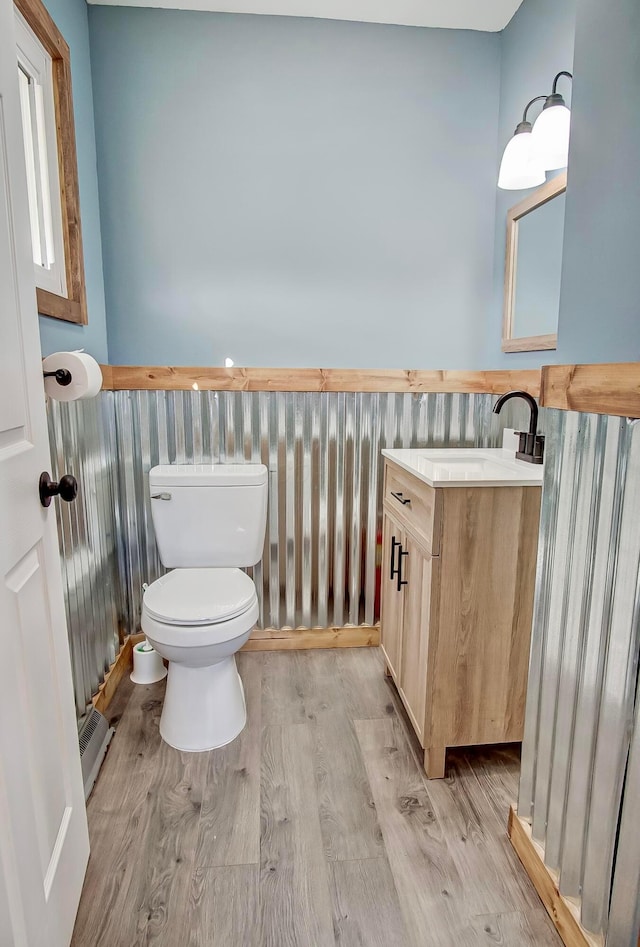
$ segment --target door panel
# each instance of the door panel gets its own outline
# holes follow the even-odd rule
[[[36,307],[18,90],[13,3],[0,0],[0,536],[0,645],[3,651],[0,666],[0,941],[3,947],[68,947],[88,857],[88,839],[54,510],[44,511],[38,499],[39,474],[50,467],[40,347]]]
[[[409,535],[405,534],[404,547],[408,555],[404,557],[403,576],[408,584],[404,587],[402,651],[401,664],[400,690],[403,700],[421,741],[424,742],[427,683],[427,668],[429,641],[429,623],[432,591],[438,560],[430,557]]]
[[[403,592],[397,588],[397,578],[391,576],[393,555],[394,565],[397,565],[399,546],[403,541],[404,536],[402,531],[394,521],[385,513],[383,517],[383,548],[381,602],[381,645],[388,665],[396,681],[399,680],[402,631],[402,612]]]
[[[61,696],[56,685],[52,655],[41,639],[41,631],[49,622],[46,601],[46,582],[41,563],[42,549],[38,546],[30,551],[9,574],[6,582],[12,629],[17,645],[17,663],[13,668],[20,701],[20,717],[24,725],[25,751],[31,770],[35,772],[41,765],[49,775],[46,792],[35,796],[33,802],[42,876],[45,880],[45,898],[49,895],[47,879],[56,842],[59,838],[67,810],[64,775],[57,762],[64,753],[64,742],[55,713],[51,713],[46,727],[39,715],[39,705],[28,699],[33,680],[38,682],[39,695],[44,704],[52,709],[58,706]]]

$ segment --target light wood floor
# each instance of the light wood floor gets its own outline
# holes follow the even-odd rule
[[[238,660],[248,702],[248,724],[241,736],[226,748],[203,754],[182,754],[162,743],[157,732],[164,685],[136,686],[123,682],[111,710],[117,730],[88,807],[92,851],[72,947],[133,947],[140,944],[185,947],[465,947],[469,945],[560,945],[559,939],[506,837],[507,809],[516,796],[519,763],[514,748],[454,752],[449,754],[447,779],[425,783],[393,686],[384,679],[378,649],[241,654]]]

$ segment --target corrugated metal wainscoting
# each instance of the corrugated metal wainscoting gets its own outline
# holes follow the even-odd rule
[[[142,582],[151,582],[163,571],[157,557],[148,496],[147,471],[155,463],[248,460],[263,461],[270,469],[269,520],[263,561],[253,570],[259,594],[262,625],[278,628],[371,623],[378,619],[377,576],[381,471],[380,449],[384,446],[498,445],[503,425],[524,423],[523,412],[505,410],[499,419],[491,414],[493,396],[457,394],[386,394],[105,391],[96,399],[67,404],[49,401],[48,414],[54,479],[68,471],[78,478],[79,495],[75,504],[56,502],[78,718],[82,718],[115,655],[122,635],[139,628]]]
[[[378,619],[377,572],[379,557],[383,447],[448,446],[497,446],[503,427],[514,415],[498,418],[491,414],[493,396],[466,394],[224,392],[200,391],[119,391],[114,393],[119,451],[121,514],[126,550],[126,574],[132,624],[139,624],[142,583],[152,581],[164,571],[158,560],[151,519],[147,473],[155,463],[260,461],[269,467],[269,516],[263,559],[253,570],[260,603],[260,626],[273,628],[322,627],[372,623]]]
[[[607,947],[636,947],[638,934],[638,903],[640,868],[640,728],[637,705],[640,598],[640,424],[627,419],[558,411],[546,411],[547,448],[532,650],[518,812],[531,821],[533,837],[544,846],[546,864],[559,873],[561,893],[580,900],[582,925],[596,934],[607,933]]]
[[[66,472],[77,477],[79,492],[74,503],[55,502],[75,694],[76,712],[80,723],[118,650],[126,618],[123,581],[124,560],[118,554],[119,535],[117,489],[117,452],[113,392],[102,392],[97,398],[68,403],[48,400],[48,417],[53,479],[57,480]]]

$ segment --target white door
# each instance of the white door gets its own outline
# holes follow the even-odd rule
[[[12,0],[0,0],[0,947],[67,947],[70,941],[89,851],[56,530],[54,506],[45,511],[38,500],[39,473],[50,468],[29,226],[25,170],[21,132]]]

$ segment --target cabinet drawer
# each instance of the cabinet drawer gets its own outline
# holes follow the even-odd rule
[[[441,499],[437,490],[398,467],[386,461],[385,468],[384,503],[389,512],[403,524],[409,527],[424,544],[427,551],[434,556],[440,555]]]

